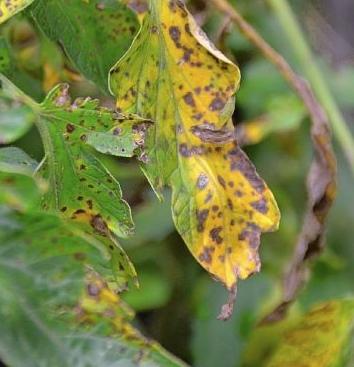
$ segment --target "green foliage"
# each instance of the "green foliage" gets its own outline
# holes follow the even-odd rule
[[[147,148],[149,163],[143,168],[149,180],[158,194],[165,185],[172,187],[172,211],[175,225],[196,260],[227,287],[231,293],[235,292],[237,280],[246,278],[259,270],[258,246],[260,233],[277,229],[280,215],[274,197],[245,155],[238,147],[234,135],[233,126],[230,120],[234,107],[234,96],[240,82],[240,73],[238,68],[220,52],[214,48],[190,15],[184,5],[178,2],[152,1],[151,12],[145,16],[141,30],[129,50],[111,70],[110,86],[117,99],[118,110],[133,112],[156,122],[148,135]]]
[[[2,37],[0,39],[0,72],[3,73],[7,71],[10,67],[11,60],[8,47],[6,40]]]
[[[72,0],[64,2],[60,0],[37,0],[30,9],[30,13],[42,31],[52,40],[60,42],[71,59],[83,75],[94,82],[104,90],[107,90],[107,76],[110,68],[125,52],[129,47],[131,42],[139,27],[138,21],[134,13],[117,0],[96,0],[92,1]]]
[[[19,210],[28,210],[39,205],[39,198],[42,182],[42,190],[44,189],[44,185],[42,181],[35,182],[32,177],[32,175],[38,163],[32,159],[20,149],[14,147],[0,148],[0,180],[1,184],[0,201],[1,204],[7,204]]]
[[[2,89],[0,91],[0,144],[8,144],[14,142],[28,132],[34,122],[35,116],[30,107],[26,105],[20,100],[15,100],[15,97],[20,95],[16,89],[16,88],[7,85],[7,81],[1,79],[0,81],[4,84]]]
[[[306,109],[268,62],[262,61],[237,30],[226,27],[222,16],[199,0],[186,2],[194,17],[180,0],[70,0],[0,1],[0,92],[0,364],[17,367],[58,366],[163,367],[186,366],[178,357],[197,367],[260,367],[297,366],[349,367],[353,362],[351,350],[353,343],[353,251],[350,245],[353,234],[352,184],[340,161],[339,198],[328,226],[328,248],[313,268],[312,277],[283,321],[264,325],[259,323],[279,300],[283,270],[289,265],[306,203],[304,177],[312,154]],[[242,0],[232,2],[269,40],[293,62],[290,50],[265,3]],[[339,73],[321,61],[340,103],[350,113],[354,109],[349,97],[354,67],[344,65]],[[262,238],[262,252],[258,252],[261,232],[276,229],[280,217],[273,195],[238,144],[242,143],[277,199],[283,217],[278,232]],[[240,284],[234,315],[232,309],[236,294],[236,281],[259,271],[262,258],[262,273]],[[211,281],[197,262],[227,287]],[[228,322],[224,324],[215,318],[221,307]],[[210,36],[227,58],[208,40]],[[197,261],[185,251],[184,241]],[[108,82],[115,97],[109,96]],[[229,290],[229,303],[223,305]],[[239,92],[240,70],[243,76]]]
[[[0,353],[4,362],[12,366],[85,366],[89,365],[114,366],[180,366],[184,364],[166,353],[156,343],[151,344],[138,333],[133,335],[123,332],[117,337],[109,337],[103,333],[102,325],[97,324],[94,331],[87,330],[83,327],[72,327],[77,323],[79,300],[85,288],[85,275],[88,265],[97,264],[98,252],[84,236],[80,237],[75,229],[57,217],[49,214],[28,212],[26,215],[14,212],[1,205],[0,238],[0,283],[2,291],[0,298],[0,314],[2,321],[2,336],[0,342]],[[125,316],[121,323],[129,323]],[[125,325],[123,330],[128,330],[129,325]],[[68,327],[72,328],[68,335]]]

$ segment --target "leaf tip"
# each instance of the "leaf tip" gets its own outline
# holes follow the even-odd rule
[[[229,290],[229,297],[227,302],[223,306],[222,304],[221,310],[217,318],[219,320],[223,321],[227,321],[232,317],[235,303],[237,295],[237,286],[235,282],[234,284]]]

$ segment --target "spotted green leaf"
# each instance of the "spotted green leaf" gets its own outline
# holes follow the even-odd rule
[[[68,94],[68,85],[59,85],[50,92],[45,100],[41,105],[37,123],[43,139],[46,156],[39,173],[48,180],[50,189],[43,198],[43,208],[47,210],[54,210],[69,220],[75,221],[81,229],[89,234],[94,233],[104,242],[112,259],[117,262],[134,278],[135,270],[116,240],[116,236],[121,237],[127,237],[132,234],[134,228],[129,207],[122,197],[122,193],[119,184],[98,159],[89,145],[100,148],[109,145],[114,141],[119,148],[123,155],[133,155],[135,149],[141,145],[143,129],[139,130],[136,118],[126,119],[120,115],[98,106],[98,101],[90,99],[78,99],[72,103]],[[131,129],[130,140],[126,135]],[[138,129],[133,132],[135,125]],[[109,140],[105,145],[105,138]],[[120,154],[116,147],[117,155]]]
[[[230,119],[234,108],[234,96],[240,81],[239,69],[213,46],[188,12],[182,2],[177,0],[167,1],[158,0],[150,2],[150,13],[146,15],[141,29],[130,49],[111,71],[110,82],[111,91],[117,96],[117,110],[133,113],[155,121],[154,128],[148,133],[147,148],[149,163],[144,168],[148,178],[158,193],[165,184],[171,186],[173,191],[172,204],[173,215],[176,226],[192,253],[202,266],[226,285],[229,290],[234,290],[238,278],[244,279],[261,268],[258,253],[260,233],[276,229],[279,221],[279,212],[272,194],[263,181],[257,174],[254,167],[235,142],[233,126]]]
[[[105,256],[110,259],[117,278],[122,287],[125,285],[121,276],[127,274],[130,279],[136,279],[135,270],[118,242],[116,237],[126,237],[130,235],[134,228],[129,207],[122,197],[122,193],[119,184],[103,165],[94,153],[94,146],[105,146],[113,143],[110,137],[114,137],[117,146],[125,150],[121,155],[133,154],[136,150],[141,152],[144,130],[139,128],[141,121],[137,121],[137,117],[125,117],[109,110],[98,106],[98,101],[90,99],[78,99],[72,103],[68,94],[68,85],[60,85],[51,91],[43,103],[39,105],[15,88],[5,77],[1,77],[3,88],[7,93],[22,102],[32,110],[35,115],[35,120],[43,141],[45,153],[45,158],[36,170],[36,175],[48,182],[48,189],[42,197],[42,209],[59,214],[64,219],[75,224],[77,231],[93,245],[101,249]],[[130,142],[127,136],[128,131],[132,132]],[[104,143],[105,138],[109,139],[109,144]],[[91,143],[91,135],[96,138]],[[98,138],[97,133],[102,134]]]
[[[174,367],[185,366],[185,364],[172,356],[161,348],[159,344],[144,337],[141,332],[132,326],[131,322],[134,318],[134,312],[108,284],[105,280],[96,273],[92,272],[87,274],[86,280],[87,286],[82,294],[78,307],[79,311],[79,322],[84,325],[90,328],[97,326],[98,323],[104,324],[107,335],[114,335],[122,337],[128,340],[131,346],[143,351],[140,363],[147,359],[163,367],[168,366]]]
[[[0,0],[0,24],[4,22],[10,18],[14,15],[22,10],[28,6],[34,1],[32,0]]]
[[[62,44],[65,50],[76,66],[83,75],[97,84],[103,89],[107,91],[107,76],[110,68],[124,53],[129,47],[138,29],[139,23],[135,14],[128,7],[116,0],[92,0],[88,1],[76,0],[37,0],[30,9],[33,18],[38,25],[49,38]]]
[[[11,67],[11,58],[8,45],[6,39],[2,37],[0,37],[0,73],[4,73],[10,69]]]
[[[53,367],[120,366],[181,367],[186,365],[171,355],[155,342],[148,340],[130,325],[132,315],[122,303],[118,295],[109,289],[103,279],[97,280],[87,276],[87,266],[96,268],[99,256],[96,250],[77,234],[70,224],[51,214],[29,212],[24,215],[0,206],[0,317],[2,321],[0,337],[0,349],[1,361],[7,365],[15,367],[28,367],[49,366]],[[113,331],[107,333],[102,326],[113,324]]]

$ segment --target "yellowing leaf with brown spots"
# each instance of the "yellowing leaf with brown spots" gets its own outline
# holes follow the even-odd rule
[[[117,97],[117,108],[125,112],[131,112],[155,121],[155,126],[148,132],[147,147],[149,162],[144,168],[146,175],[157,192],[165,185],[171,186],[173,191],[172,208],[176,226],[194,256],[204,268],[225,284],[229,290],[235,290],[237,278],[244,279],[259,269],[258,247],[261,232],[277,229],[279,219],[279,212],[273,196],[248,159],[236,144],[231,118],[234,108],[234,96],[240,81],[240,70],[213,46],[180,1],[169,1],[158,0],[150,2],[150,13],[145,17],[141,30],[130,49],[111,71],[110,88]]]
[[[305,315],[294,328],[290,329],[283,337],[280,343],[273,354],[265,365],[267,367],[296,367],[300,366],[307,367],[346,367],[353,366],[354,362],[353,346],[354,334],[354,299],[344,299],[329,301],[318,305]]]
[[[173,356],[165,350],[156,342],[147,338],[137,329],[131,323],[134,317],[134,311],[123,301],[118,293],[108,285],[106,281],[95,272],[89,271],[86,280],[86,286],[79,303],[76,308],[78,321],[92,332],[96,334],[97,326],[99,325],[99,330],[104,333],[106,337],[113,337],[123,345],[120,351],[118,348],[118,358],[114,359],[120,366],[144,366],[157,367],[161,366],[172,367],[188,367],[185,363]]]
[[[10,18],[14,15],[19,12],[25,8],[33,2],[33,0],[0,0],[0,24],[4,22]]]

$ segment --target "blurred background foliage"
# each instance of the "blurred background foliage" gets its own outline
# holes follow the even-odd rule
[[[309,136],[309,121],[302,104],[289,88],[278,73],[243,37],[233,26],[225,23],[225,19],[201,0],[189,1],[188,6],[210,37],[224,53],[239,64],[242,72],[242,85],[237,97],[234,121],[242,133],[242,125],[249,133],[245,148],[260,173],[275,194],[282,213],[280,231],[262,236],[261,257],[263,265],[261,273],[240,284],[234,316],[226,324],[215,319],[227,295],[222,286],[211,279],[197,264],[176,232],[171,218],[169,201],[158,202],[135,161],[100,157],[121,183],[125,198],[132,207],[137,235],[122,243],[138,272],[141,287],[130,291],[122,297],[137,313],[137,325],[147,335],[157,340],[169,351],[196,367],[266,366],[279,339],[295,320],[321,301],[350,297],[354,292],[354,225],[354,200],[353,179],[339,147],[335,144],[338,161],[338,196],[328,222],[327,244],[324,253],[313,265],[311,278],[300,294],[287,319],[273,326],[257,326],[258,322],[279,300],[282,277],[291,258],[306,206],[306,176],[312,156],[312,148]],[[331,89],[353,132],[354,110],[354,6],[351,0],[298,0],[290,2],[315,52],[316,58]],[[35,28],[24,11],[0,27],[0,42],[9,44],[11,51],[10,60],[2,59],[2,63],[9,63],[8,75],[15,84],[37,101],[41,101],[47,92],[56,84],[64,81],[70,83],[73,96],[99,97],[104,105],[113,106],[115,101],[78,73],[59,45],[51,42]],[[272,46],[282,53],[297,70],[302,73],[292,50],[267,2],[262,0],[233,0],[240,12],[247,18]],[[39,162],[43,152],[38,132],[33,127],[15,144]]]

